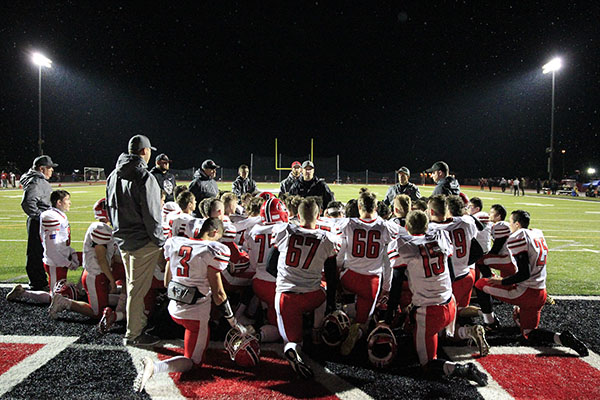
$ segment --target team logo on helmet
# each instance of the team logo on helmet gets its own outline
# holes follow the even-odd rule
[[[224,344],[225,348],[228,352],[231,359],[233,361],[239,366],[244,367],[252,367],[257,365],[260,360],[260,345],[257,337],[249,333],[241,333],[236,327],[229,330],[226,336]]]
[[[288,223],[288,212],[283,202],[276,198],[272,198],[266,200],[261,207],[260,212],[261,220],[268,223],[277,222],[281,222]]]
[[[100,220],[104,219],[107,220],[109,219],[107,209],[106,198],[101,198],[103,199],[100,199],[95,203],[93,207],[94,215],[95,219]]]
[[[334,347],[340,345],[344,341],[348,334],[351,323],[347,314],[340,310],[336,310],[324,318],[321,333],[321,335],[323,342],[330,346]]]
[[[397,350],[397,341],[391,329],[386,325],[379,325],[372,331],[367,340],[368,344],[368,357],[370,362],[377,368],[382,368],[390,364],[396,356]]]
[[[53,289],[53,294],[59,294],[63,296],[72,300],[77,300],[78,296],[77,295],[77,288],[71,283],[66,281],[66,279],[62,279],[57,281]]]

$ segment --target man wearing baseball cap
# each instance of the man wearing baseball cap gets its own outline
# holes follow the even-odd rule
[[[218,185],[214,178],[216,177],[216,171],[219,167],[212,159],[207,159],[202,164],[201,169],[199,169],[195,172],[193,181],[189,184],[189,191],[193,193],[196,199],[197,205],[195,212],[197,218],[202,217],[199,208],[200,203],[203,199],[213,197],[218,197],[219,193]]]
[[[288,193],[295,182],[299,179],[302,172],[302,167],[300,161],[294,161],[291,165],[291,171],[287,178],[280,182],[280,193]]]
[[[108,214],[113,227],[115,241],[119,247],[125,266],[127,282],[127,296],[126,315],[127,325],[124,344],[134,346],[150,346],[157,343],[159,338],[143,333],[147,320],[144,303],[144,298],[151,286],[154,269],[161,259],[161,249],[165,241],[162,227],[161,204],[161,190],[155,177],[148,170],[147,164],[151,158],[151,153],[154,148],[147,137],[142,135],[135,135],[129,140],[128,153],[122,153],[117,160],[116,166],[107,179],[106,195]]]
[[[175,201],[174,194],[174,190],[176,186],[176,182],[175,177],[169,170],[172,162],[166,154],[162,153],[156,157],[155,162],[155,166],[150,171],[154,176],[158,183],[160,188],[166,193],[165,202]]]
[[[51,177],[55,168],[57,166],[48,155],[42,155],[34,159],[32,166],[27,173],[20,178],[20,182],[24,190],[21,206],[23,210],[27,215],[27,225],[28,239],[26,255],[26,271],[28,276],[30,289],[34,290],[49,291],[47,277],[44,269],[42,260],[43,256],[43,248],[40,239],[40,214],[51,207],[50,198],[52,191],[51,185],[48,181]]]
[[[436,184],[436,186],[433,191],[432,196],[437,194],[450,195],[460,195],[460,186],[458,181],[453,177],[449,175],[449,168],[448,164],[442,161],[438,161],[433,164],[431,168],[430,168],[425,171],[432,174],[432,178]]]
[[[298,180],[294,183],[289,192],[291,195],[298,195],[305,198],[309,196],[317,196],[322,198],[322,207],[325,208],[330,202],[335,200],[334,195],[324,180],[317,178],[314,174],[314,165],[312,161],[307,160],[302,163],[302,174]]]
[[[394,204],[394,200],[397,195],[402,194],[408,195],[412,201],[418,200],[421,196],[419,188],[414,184],[409,182],[410,172],[407,167],[404,166],[396,171],[398,175],[398,181],[400,182],[394,185],[389,188],[385,197],[383,201],[386,205],[391,206]]]

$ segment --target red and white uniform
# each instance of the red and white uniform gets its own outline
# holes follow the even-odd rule
[[[344,289],[357,295],[356,308],[356,322],[363,324],[367,322],[374,310],[380,287],[380,282],[385,260],[388,256],[387,245],[397,238],[399,226],[392,222],[377,217],[369,221],[358,218],[349,218],[345,224],[340,227],[342,234],[342,244],[340,252],[337,257],[337,263],[344,269],[341,275],[341,283]]]
[[[261,216],[250,217],[243,215],[239,215],[229,215],[230,220],[233,224],[236,230],[236,236],[235,243],[245,249],[247,249],[245,242],[247,239],[247,234],[251,231],[252,227],[261,222]]]
[[[70,227],[66,214],[56,208],[52,207],[40,214],[40,236],[44,250],[43,255],[43,259],[44,267],[49,277],[49,285],[51,292],[57,281],[66,278],[68,267],[72,265],[72,256],[75,251],[70,245],[71,241]]]
[[[168,307],[169,312],[175,322],[181,325],[186,329],[184,341],[184,356],[190,358],[197,364],[201,364],[209,339],[209,329],[208,324],[211,306],[211,290],[208,278],[208,269],[212,268],[221,271],[225,269],[229,261],[229,249],[223,244],[212,241],[197,240],[180,237],[174,237],[167,240],[164,246],[164,254],[169,263],[172,280],[189,287],[196,287],[205,297],[198,299],[196,303],[190,305],[171,300]]]
[[[230,264],[228,268],[222,272],[223,282],[227,291],[231,290],[235,287],[251,286],[254,272],[250,267],[248,254],[244,249],[239,247],[235,242],[237,233],[235,226],[231,221],[228,216],[224,216],[222,221],[224,226],[224,230],[223,235],[219,242],[224,244],[230,249]]]
[[[162,217],[162,221],[163,233],[167,239],[171,236],[171,229],[169,223],[169,215],[173,213],[177,214],[182,213],[181,209],[176,202],[170,201],[172,202],[167,202],[163,205],[161,213]]]
[[[413,332],[415,344],[421,365],[426,365],[429,361],[437,358],[438,332],[448,326],[452,334],[456,312],[456,306],[452,293],[452,287],[450,273],[448,265],[448,257],[451,256],[452,249],[447,232],[441,230],[429,232],[425,235],[421,235],[410,237],[400,237],[391,247],[390,259],[393,268],[406,268],[406,273],[412,295],[412,303],[416,306],[413,310],[416,322]]]
[[[507,303],[520,306],[520,327],[525,336],[533,329],[538,327],[541,310],[544,306],[547,295],[546,290],[546,267],[548,252],[548,248],[542,231],[538,229],[520,229],[511,234],[507,242],[507,247],[515,265],[514,259],[517,255],[526,254],[528,261],[528,277],[524,280],[508,285],[491,285],[486,278],[477,282],[477,288]],[[504,279],[509,281],[520,273]]]
[[[452,262],[455,279],[452,285],[454,294],[458,308],[461,309],[469,305],[472,291],[475,280],[475,274],[474,265],[468,265],[471,243],[476,236],[478,231],[474,221],[471,216],[464,216],[460,217],[453,217],[441,222],[429,222],[429,231],[442,230],[448,231],[453,248]]]
[[[492,241],[491,229],[493,224],[490,221],[488,212],[480,211],[472,216],[476,218],[485,226],[483,230],[477,232],[476,239],[482,248],[484,253],[487,253],[491,249]]]
[[[344,224],[346,220],[340,219],[328,218],[324,218],[318,217],[316,224],[316,228],[337,235],[341,235],[340,226]]]
[[[195,218],[191,215],[186,213],[180,212],[176,212],[169,213],[167,217],[167,223],[169,227],[169,233],[168,237],[179,236],[188,237],[186,234],[186,229],[188,222]]]
[[[487,254],[483,259],[483,264],[500,271],[502,277],[509,276],[516,272],[516,267],[513,263],[508,250],[506,241],[498,253],[499,254]],[[506,221],[500,221],[492,225],[491,230],[491,236],[494,241],[501,239],[507,238],[511,235],[510,226]]]
[[[302,317],[303,313],[314,310],[324,303],[326,296],[321,284],[322,273],[326,259],[336,255],[340,248],[340,242],[339,237],[318,229],[308,229],[290,223],[278,225],[273,234],[272,244],[279,250],[275,305],[279,331],[285,343],[292,342],[298,343],[302,341]]]

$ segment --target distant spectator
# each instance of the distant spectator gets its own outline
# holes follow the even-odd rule
[[[537,194],[540,194],[542,188],[542,184],[541,179],[538,178],[536,181],[536,190]]]
[[[500,181],[500,186],[503,193],[505,192],[507,185],[507,181],[503,176]]]
[[[518,178],[515,178],[512,182],[513,191],[513,195],[515,196],[519,196],[519,186],[520,182]]]
[[[490,192],[491,192],[493,187],[493,183],[494,183],[492,178],[489,178],[487,181],[488,187]]]
[[[525,188],[526,182],[524,177],[522,177],[521,180],[520,185],[521,191],[521,195],[524,196],[525,196]]]

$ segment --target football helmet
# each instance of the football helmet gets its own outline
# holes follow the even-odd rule
[[[107,220],[109,219],[107,209],[106,198],[101,198],[95,203],[93,207],[94,215],[95,219],[100,220]]]
[[[233,361],[239,366],[244,367],[254,367],[260,362],[260,345],[257,337],[247,332],[240,332],[240,330],[234,327],[228,331],[225,339],[224,346],[228,352],[231,359]]]
[[[73,300],[77,300],[78,296],[78,292],[76,286],[71,283],[66,281],[66,279],[62,279],[57,281],[53,289],[53,294],[59,294],[69,299]]]
[[[262,222],[270,223],[275,222],[281,222],[288,223],[288,212],[283,202],[276,198],[271,198],[266,200],[263,204],[260,209],[260,215]]]
[[[351,324],[350,320],[347,314],[339,309],[331,313],[324,318],[321,331],[321,335],[323,342],[330,346],[334,347],[340,345],[348,335]]]
[[[273,193],[266,191],[265,192],[261,192],[258,196],[264,199],[265,200],[271,199],[276,197]]]
[[[385,324],[379,324],[371,333],[367,339],[368,347],[368,356],[369,360],[375,367],[382,368],[390,364],[396,356],[397,350],[397,341],[390,327]]]

